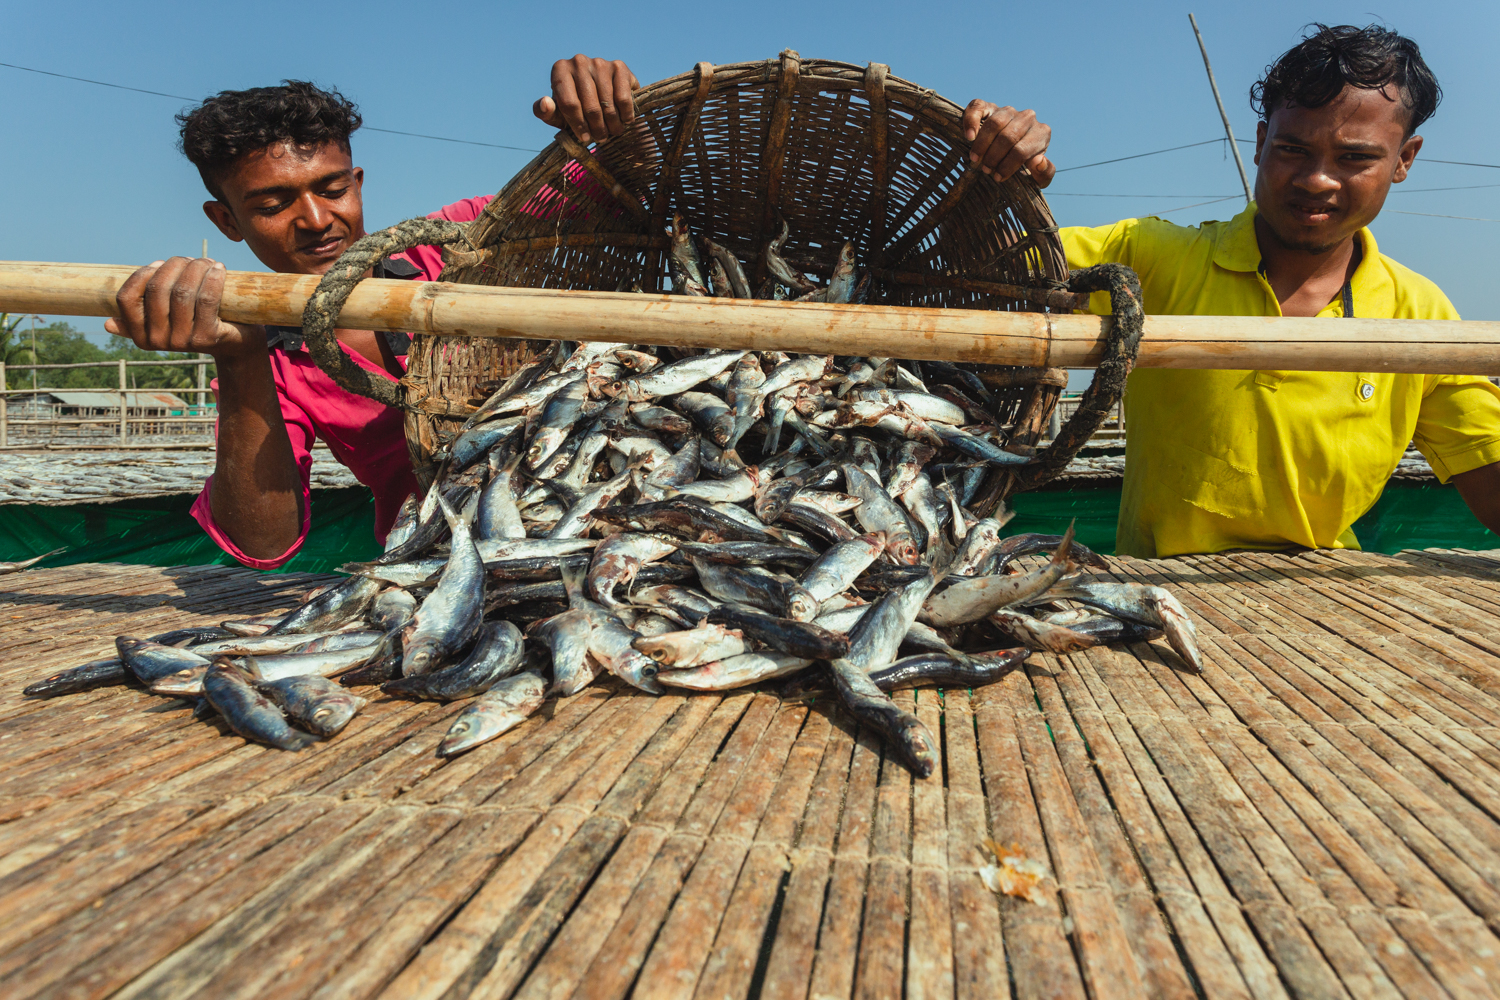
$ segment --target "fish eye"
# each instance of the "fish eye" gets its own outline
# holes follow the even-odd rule
[[[642,676],[648,678],[655,677],[659,671],[655,665],[642,668]]]

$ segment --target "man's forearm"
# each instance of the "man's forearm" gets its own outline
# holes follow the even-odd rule
[[[1493,463],[1485,466],[1452,476],[1451,481],[1457,488],[1461,496],[1479,521],[1493,533],[1500,534],[1500,463]]]
[[[218,434],[216,467],[209,500],[214,521],[245,554],[258,559],[272,559],[284,553],[299,537],[302,520],[302,489],[292,447],[285,427],[267,353],[262,349],[248,351],[245,355],[218,359]]]

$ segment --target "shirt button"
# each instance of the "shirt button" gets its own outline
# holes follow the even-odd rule
[[[1371,399],[1374,393],[1374,386],[1369,383],[1363,383],[1360,387],[1360,395],[1363,400],[1367,400]]]

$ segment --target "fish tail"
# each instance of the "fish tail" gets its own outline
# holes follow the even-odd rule
[[[573,563],[561,562],[559,568],[566,593],[571,603],[576,596],[585,592],[586,574],[585,569]]]
[[[382,682],[380,688],[383,693],[400,697],[419,697],[424,684],[422,674],[409,677],[401,677]]]
[[[1071,554],[1076,522],[1076,517],[1071,523],[1054,553],[1051,561],[1055,564],[1071,562]]]

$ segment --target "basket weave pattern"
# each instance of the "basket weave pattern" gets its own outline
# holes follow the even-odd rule
[[[479,284],[597,290],[667,291],[666,227],[673,211],[681,211],[694,235],[722,243],[742,261],[756,288],[767,277],[762,252],[784,217],[792,233],[781,253],[793,266],[826,279],[845,240],[854,242],[860,269],[872,271],[871,303],[997,310],[1069,308],[1066,265],[1051,212],[1025,171],[1001,183],[969,167],[959,105],[890,74],[885,66],[802,59],[789,50],[778,59],[716,66],[707,63],[636,92],[637,117],[625,135],[585,149],[565,132],[508,183],[468,232],[477,253],[452,258],[443,280]],[[486,388],[543,347],[538,342],[416,336],[407,379],[409,439],[418,471],[431,463],[427,457]],[[1011,447],[1035,445],[1060,390],[1058,373],[1010,369],[992,371],[1002,422],[1013,423]]]

